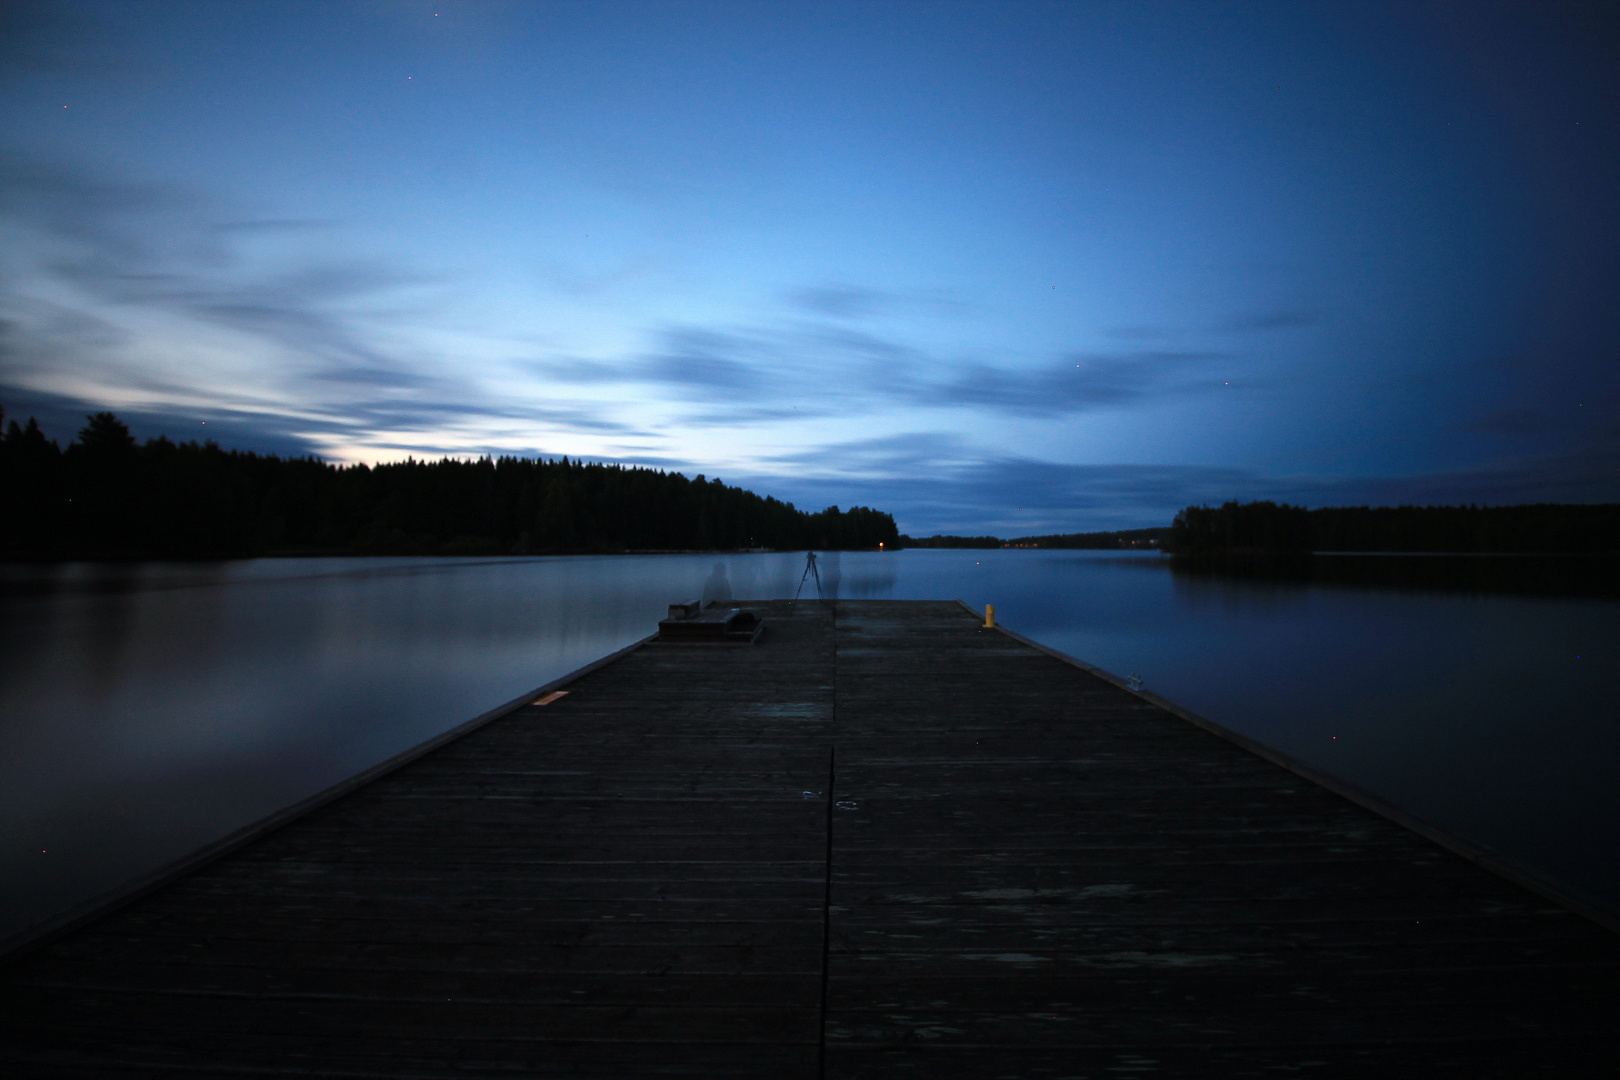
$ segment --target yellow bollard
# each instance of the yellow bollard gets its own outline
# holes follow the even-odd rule
[[[993,605],[987,604],[985,611],[985,617],[984,628],[995,628],[995,610]]]

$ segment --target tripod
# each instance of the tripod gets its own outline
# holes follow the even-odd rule
[[[806,566],[794,598],[797,601],[806,581],[813,575],[815,579],[818,598],[822,598],[823,594],[822,585],[817,566],[817,557],[815,551],[808,551]]]

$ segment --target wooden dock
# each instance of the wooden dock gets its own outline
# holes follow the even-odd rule
[[[767,629],[750,648],[641,646],[567,684],[567,695],[493,719],[0,966],[0,1073],[8,1077],[1092,1077],[1604,1077],[1620,1075],[1620,935],[1107,680],[992,629],[954,602],[760,603]]]

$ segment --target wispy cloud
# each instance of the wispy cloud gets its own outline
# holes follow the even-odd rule
[[[830,445],[772,459],[783,471],[732,478],[803,506],[867,504],[894,512],[903,531],[919,536],[938,532],[1013,536],[1166,525],[1181,507],[1237,500],[1270,499],[1309,506],[1456,503],[1505,504],[1542,500],[1581,502],[1620,501],[1620,451],[1614,449],[1520,459],[1480,469],[1351,478],[1268,474],[1255,469],[1191,464],[1069,463],[1001,453],[972,446],[950,433],[930,432]]]
[[[952,381],[921,390],[924,401],[966,406],[1031,417],[1053,417],[1096,410],[1136,406],[1150,399],[1210,389],[1219,382],[1198,374],[1213,363],[1233,367],[1233,358],[1219,353],[1155,353],[1114,355],[1074,355],[1052,366],[1032,370],[1000,369],[982,365],[970,366]]]
[[[658,332],[659,348],[633,361],[620,363],[572,358],[526,362],[529,369],[560,382],[648,384],[674,390],[681,399],[726,407],[703,409],[702,418],[733,416],[740,422],[805,419],[836,413],[845,415],[922,407],[1050,418],[1102,410],[1137,408],[1168,397],[1239,385],[1240,358],[1228,353],[1162,350],[1105,354],[1076,353],[1045,364],[1006,367],[937,357],[907,342],[849,326],[810,321],[741,328],[670,327]]]
[[[786,298],[789,304],[813,314],[841,319],[857,319],[879,314],[888,308],[892,301],[890,294],[871,289],[848,286],[824,286],[799,289],[788,294]]]
[[[328,220],[320,219],[259,219],[253,220],[230,221],[215,223],[212,227],[221,233],[252,234],[278,234],[307,232],[325,230],[334,227],[336,223]]]
[[[347,305],[405,287],[432,283],[429,278],[376,264],[313,258],[290,270],[259,272],[238,255],[230,241],[243,222],[215,223],[216,206],[177,187],[108,180],[82,168],[0,159],[0,210],[33,239],[16,257],[34,259],[28,270],[74,286],[85,299],[111,307],[156,309],[232,329],[342,368],[400,369],[406,365],[375,347]]]
[[[1011,536],[1166,524],[1177,509],[1189,503],[1223,499],[1255,481],[1253,475],[1237,469],[1189,465],[1071,464],[977,450],[948,434],[936,433],[836,446],[798,456],[807,472],[739,477],[745,482],[805,506],[866,504],[894,512],[902,530],[919,536],[942,532]]]
[[[677,328],[662,332],[663,348],[645,358],[632,369],[631,378],[662,384],[694,398],[706,399],[718,392],[730,397],[756,398],[780,389],[782,381],[778,376],[783,361],[769,342],[732,333],[692,328]]]
[[[741,427],[789,423],[845,415],[844,411],[833,405],[807,403],[803,405],[757,406],[715,405],[704,411],[687,413],[679,418],[679,424],[689,426]]]
[[[952,318],[970,313],[976,307],[962,296],[946,290],[891,290],[850,283],[825,283],[790,290],[781,297],[789,310],[814,317],[830,319],[843,323],[894,316],[914,316]]]
[[[1292,309],[1240,316],[1221,324],[1220,329],[1235,332],[1245,332],[1287,329],[1311,325],[1321,322],[1323,317],[1320,312],[1304,309]]]
[[[558,357],[548,359],[516,361],[515,366],[538,376],[547,381],[565,384],[606,384],[633,381],[633,376],[626,365],[582,357]]]
[[[930,431],[851,441],[772,456],[772,473],[738,478],[803,506],[867,504],[894,512],[903,530],[919,535],[949,532],[1010,536],[1100,528],[1123,528],[1168,523],[1168,515],[1192,502],[1224,499],[1254,483],[1257,477],[1243,470],[1211,466],[1061,463],[986,449],[950,432]]]
[[[262,266],[237,250],[239,237],[267,232],[324,231],[331,223],[231,215],[213,201],[172,186],[112,180],[89,169],[0,158],[0,210],[21,240],[5,257],[11,272],[0,286],[0,378],[19,392],[100,408],[113,401],[130,416],[175,417],[184,431],[207,421],[221,432],[258,423],[265,437],[251,442],[304,451],[328,442],[386,444],[385,432],[438,433],[494,421],[597,434],[635,430],[606,416],[601,405],[551,397],[542,408],[513,403],[483,391],[469,372],[415,346],[408,352],[397,344],[401,327],[438,313],[438,277],[373,261],[331,258],[314,251]],[[140,360],[140,332],[155,314],[168,320],[166,333],[209,343],[193,347],[229,354],[193,370],[173,361]],[[227,339],[208,340],[209,327],[225,331]]]
[[[1103,333],[1109,337],[1120,340],[1147,341],[1163,340],[1174,335],[1175,331],[1168,327],[1150,326],[1124,326],[1104,329]]]
[[[765,463],[815,471],[824,475],[850,474],[891,479],[918,476],[934,475],[973,460],[977,456],[959,436],[944,432],[913,432],[865,440],[852,441],[770,455],[762,459]]]

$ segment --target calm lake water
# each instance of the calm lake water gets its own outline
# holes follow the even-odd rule
[[[803,567],[803,553],[482,559],[301,559],[212,563],[0,567],[0,937],[104,891],[649,633],[669,602],[725,590],[744,599],[792,596]],[[1612,579],[1613,564],[1366,556],[1314,561],[1315,572],[1240,576],[1183,572],[1155,553],[912,550],[822,556],[824,586],[847,598],[962,599],[979,608],[989,601],[1007,627],[1118,674],[1140,673],[1148,689],[1298,757],[1620,908],[1620,663],[1620,602],[1613,587],[1583,589],[1591,566]]]

